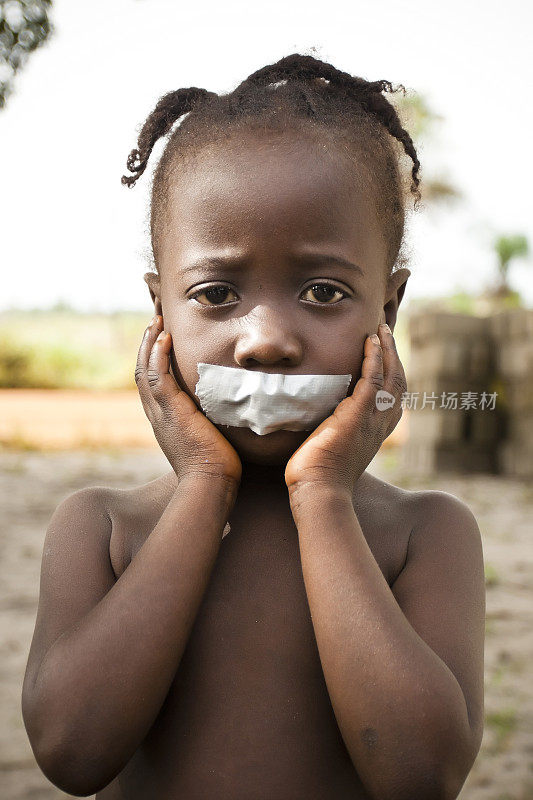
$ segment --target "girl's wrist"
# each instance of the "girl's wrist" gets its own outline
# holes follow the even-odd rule
[[[233,478],[225,475],[206,472],[189,472],[179,476],[177,491],[183,491],[185,488],[188,492],[192,492],[200,496],[215,496],[224,500],[229,503],[233,503],[237,496],[240,484]]]
[[[345,487],[325,482],[305,482],[294,484],[288,487],[290,504],[293,515],[300,515],[304,513],[316,513],[320,514],[324,509],[329,508],[337,509],[343,506],[353,508],[351,493]]]

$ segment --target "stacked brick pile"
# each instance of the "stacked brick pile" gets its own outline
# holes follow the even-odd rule
[[[499,452],[499,462],[501,473],[524,477],[533,477],[533,309],[515,309],[500,313],[490,318],[493,339],[497,344],[495,369],[502,397],[502,406],[505,410],[505,429]]]
[[[404,467],[415,472],[450,471],[482,471],[524,476],[533,475],[533,310],[513,309],[488,317],[480,317],[435,311],[413,314],[409,321],[411,356],[407,371],[408,388],[403,404],[409,411],[409,436],[403,451]]]

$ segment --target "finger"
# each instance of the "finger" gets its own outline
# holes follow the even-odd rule
[[[157,337],[152,347],[146,372],[146,378],[152,397],[162,406],[166,405],[168,401],[176,398],[183,393],[170,371],[170,351],[172,344],[172,338],[170,333],[166,331],[161,331]]]
[[[161,315],[155,315],[145,330],[139,349],[136,364],[134,376],[145,411],[148,411],[149,396],[146,374],[150,354],[152,347],[161,327],[162,319]]]
[[[395,399],[391,406],[380,409],[386,413],[387,424],[385,434],[385,438],[390,435],[399,422],[403,414],[401,398],[407,387],[404,370],[398,354],[393,334],[389,327],[385,322],[378,327],[378,331],[382,345],[385,378],[384,383],[384,390]]]
[[[364,355],[361,370],[361,376],[357,381],[351,394],[338,405],[334,413],[343,413],[345,409],[349,413],[353,413],[353,403],[362,411],[371,411],[375,403],[376,391],[383,386],[383,365],[379,339],[374,333],[375,339],[367,337],[364,344]]]
[[[373,425],[376,397],[376,393],[383,385],[383,363],[379,338],[375,333],[372,337],[366,337],[364,345],[364,356],[361,369],[361,375],[354,387],[353,392],[338,404],[333,414],[348,432],[354,424],[358,427],[365,426],[369,432],[373,430]]]
[[[398,401],[407,388],[405,373],[404,369],[398,354],[394,337],[388,325],[386,323],[379,326],[378,330],[383,354],[384,376],[384,384],[383,388],[397,399]]]
[[[138,376],[142,376],[147,367],[150,353],[153,344],[159,332],[161,323],[161,318],[159,315],[155,315],[145,330],[143,336],[138,352],[135,371],[135,378],[138,383]]]
[[[382,347],[378,336],[374,334],[366,339],[364,349],[364,357],[361,370],[361,379],[367,384],[369,391],[374,393],[383,387],[384,382],[383,359]]]

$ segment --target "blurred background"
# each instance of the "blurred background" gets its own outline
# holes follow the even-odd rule
[[[530,195],[533,169],[529,153],[533,114],[528,92],[531,81],[532,5],[524,1],[430,4],[417,0],[340,3],[327,10],[317,2],[270,3],[266,9],[234,0],[219,5],[201,0],[189,8],[167,0],[94,0],[90,2],[0,0],[0,150],[2,154],[0,338],[0,483],[2,494],[0,601],[3,613],[0,625],[0,797],[11,800],[67,797],[44,777],[34,760],[20,714],[20,691],[36,614],[43,539],[51,514],[64,497],[85,486],[133,487],[169,471],[142,409],[133,377],[139,342],[154,310],[142,276],[151,266],[148,229],[148,183],[165,143],[157,142],[146,173],[132,191],[119,183],[141,125],[162,93],[183,86],[201,86],[220,93],[230,91],[251,72],[294,51],[313,55],[353,74],[404,84],[408,91],[393,98],[418,150],[422,166],[422,208],[409,216],[406,245],[411,273],[395,333],[409,383],[402,420],[368,470],[403,488],[448,490],[468,503],[482,531],[487,589],[485,731],[481,751],[460,795],[463,800],[523,800],[533,797],[533,697],[527,668],[533,661],[533,544],[531,539],[533,451],[533,219]]]

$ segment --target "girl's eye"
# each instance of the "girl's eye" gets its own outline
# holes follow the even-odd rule
[[[341,301],[339,299],[334,303],[331,302],[331,297],[337,294],[342,296],[341,299],[348,296],[348,294],[342,290],[330,284],[322,283],[317,283],[307,288],[305,292],[311,292],[320,299],[318,304],[326,305],[327,304],[336,304]],[[322,300],[328,301],[323,303]]]
[[[224,305],[229,303],[223,302],[228,292],[235,294],[230,288],[222,285],[217,285],[202,290],[191,296],[195,299],[204,295],[212,302],[206,303],[201,302],[200,304],[205,306],[213,304],[214,305]]]
[[[191,299],[197,300],[201,305],[208,306],[220,306],[229,304],[225,300],[229,292],[236,296],[232,289],[223,285],[216,285],[202,290],[191,296]],[[324,283],[318,283],[306,288],[305,293],[312,292],[315,297],[319,301],[314,303],[323,305],[332,304],[337,304],[341,300],[337,300],[333,302],[335,295],[341,295],[340,299],[349,296],[346,292],[330,284]],[[208,303],[198,301],[200,296],[206,296]]]

